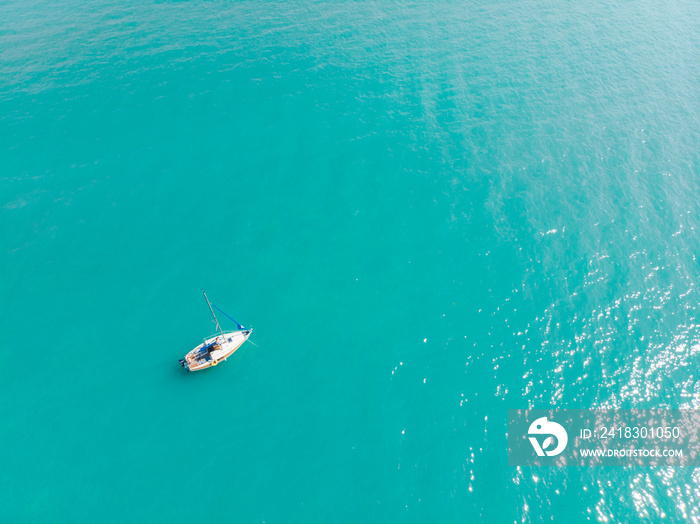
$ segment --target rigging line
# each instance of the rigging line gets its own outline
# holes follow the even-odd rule
[[[212,304],[214,308],[215,308],[218,310],[237,325],[240,330],[244,330],[245,329],[244,326],[243,326],[230,316],[222,310],[215,305]]]
[[[225,336],[223,331],[220,326],[212,308],[208,298],[205,292],[202,289],[202,292],[206,301],[209,306],[211,312],[217,327],[219,330],[223,338],[225,339]]]

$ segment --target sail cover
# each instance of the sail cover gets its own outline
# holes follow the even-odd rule
[[[213,351],[218,348],[215,347],[217,345],[216,341],[207,344],[198,350],[195,357],[200,358],[207,357],[211,351]]]

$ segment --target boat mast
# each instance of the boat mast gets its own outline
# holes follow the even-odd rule
[[[225,342],[225,336],[223,331],[215,315],[211,305],[205,292],[203,290],[203,294],[205,298],[215,321],[216,325],[220,332]]]

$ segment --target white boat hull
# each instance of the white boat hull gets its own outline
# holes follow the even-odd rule
[[[218,365],[218,363],[228,358],[247,340],[251,333],[252,329],[230,332],[224,332],[223,336],[220,334],[209,338],[189,352],[180,362],[188,371],[197,371]]]

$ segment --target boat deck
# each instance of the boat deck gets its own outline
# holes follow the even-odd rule
[[[252,330],[239,331],[224,333],[223,336],[215,336],[208,339],[188,353],[183,360],[183,365],[190,371],[196,371],[215,366],[222,360],[226,360],[230,356],[247,340]]]

